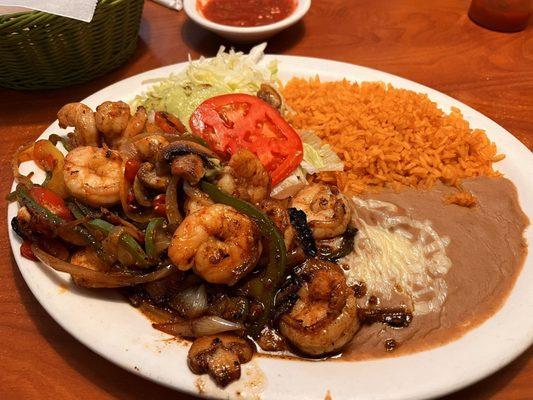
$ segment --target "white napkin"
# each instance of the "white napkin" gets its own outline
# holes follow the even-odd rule
[[[151,0],[157,3],[172,9],[178,10],[178,11],[182,10],[183,6],[183,0]]]
[[[55,0],[51,1],[41,0],[0,0],[0,5],[25,7],[27,9],[36,10],[88,22],[92,20],[97,2],[97,0]],[[0,15],[15,12],[26,11],[28,10],[20,9],[14,11],[12,7],[0,7]]]

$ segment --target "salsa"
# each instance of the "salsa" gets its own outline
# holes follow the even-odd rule
[[[241,27],[245,27],[260,26],[274,23],[283,20],[295,10],[296,6],[297,0],[208,0],[204,1],[198,1],[198,7],[204,17],[214,22],[225,25]]]

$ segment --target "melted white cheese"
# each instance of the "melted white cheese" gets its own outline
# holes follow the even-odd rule
[[[429,221],[421,222],[408,217],[390,214],[398,209],[394,204],[357,198],[353,198],[354,205],[353,222],[359,229],[354,246],[354,251],[340,261],[350,267],[346,272],[348,284],[364,282],[369,293],[377,295],[389,300],[394,293],[399,291],[408,295],[412,299],[414,315],[420,315],[440,309],[447,295],[447,286],[443,277],[452,265],[446,254],[446,247],[449,243],[449,239],[440,237],[432,227]],[[361,218],[357,211],[363,208],[375,218],[377,225],[370,224]]]

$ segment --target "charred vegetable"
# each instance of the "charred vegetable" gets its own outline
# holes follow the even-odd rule
[[[302,211],[295,208],[289,208],[288,211],[291,223],[297,232],[297,236],[301,244],[306,255],[314,258],[317,254],[317,249],[315,241],[311,230],[307,222],[307,218],[306,213]]]
[[[60,216],[71,219],[71,215],[63,200],[52,192],[37,186],[32,187],[30,191],[26,186],[19,184],[15,192],[16,198],[22,206],[26,208],[32,219],[36,220],[30,224],[37,225],[39,231],[48,235],[59,236],[68,242],[77,245],[88,245],[97,251],[102,252],[101,245],[87,229],[79,225],[67,226],[67,221]]]
[[[56,146],[59,141],[67,151],[69,151],[73,149],[72,145],[66,137],[55,134],[51,134],[48,139],[51,142]]]

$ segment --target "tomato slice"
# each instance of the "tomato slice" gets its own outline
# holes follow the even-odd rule
[[[37,203],[46,208],[50,211],[62,218],[66,220],[72,220],[72,215],[70,212],[63,199],[54,192],[48,189],[38,186],[33,186],[30,191],[31,196],[34,198]]]
[[[192,114],[189,123],[192,131],[203,138],[213,150],[222,156],[227,157],[244,148],[254,152],[271,175],[272,182],[274,186],[288,176],[300,163],[303,157],[303,145],[298,133],[285,121],[278,111],[257,97],[245,94],[229,94],[213,97],[203,102]]]

